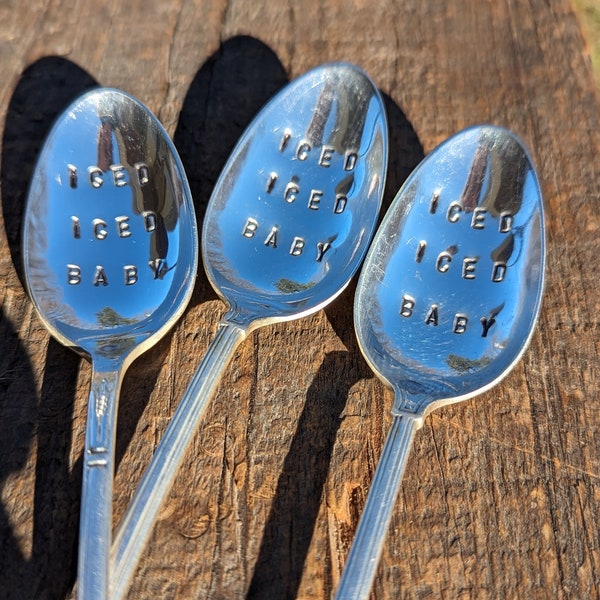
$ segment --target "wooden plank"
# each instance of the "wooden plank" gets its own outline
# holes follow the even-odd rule
[[[598,597],[600,581],[600,436],[598,298],[599,103],[579,26],[567,0],[465,1],[461,3],[372,0],[290,3],[196,0],[69,3],[53,0],[0,5],[0,111],[2,115],[0,251],[0,538],[1,596],[8,598],[66,598],[75,580],[82,448],[90,367],[49,337],[23,292],[19,242],[24,200],[35,157],[54,116],[79,93],[95,84],[122,88],[145,102],[162,120],[181,153],[201,220],[216,178],[236,140],[258,109],[288,80],[327,60],[346,60],[363,66],[386,96],[391,139],[386,207],[412,168],[441,141],[462,128],[482,121],[507,126],[523,137],[538,168],[547,205],[548,253],[547,291],[539,327],[527,354],[507,380],[480,398],[434,412],[416,436],[372,598]],[[362,359],[352,330],[353,285],[332,306],[309,318],[259,330],[244,342],[225,374],[180,472],[132,585],[130,598],[329,598],[339,578],[390,421],[391,398]],[[225,309],[200,271],[191,305],[175,330],[129,369],[122,392],[114,512],[116,525]]]

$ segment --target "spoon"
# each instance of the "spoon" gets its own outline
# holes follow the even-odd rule
[[[387,127],[384,106],[379,92],[363,71],[351,64],[335,63],[320,66],[289,84],[261,110],[243,135],[224,168],[211,197],[203,226],[202,253],[207,275],[214,288],[229,308],[218,328],[217,333],[181,401],[118,529],[111,558],[115,575],[112,596],[123,597],[163,501],[220,376],[238,344],[256,327],[301,317],[321,309],[341,293],[361,263],[373,233],[382,198],[387,160]]]
[[[540,307],[544,281],[545,248],[543,202],[534,167],[521,142],[508,130],[490,126],[469,128],[443,143],[424,160],[404,184],[382,222],[363,266],[355,298],[354,317],[359,345],[369,365],[395,395],[392,423],[342,576],[336,598],[347,600],[368,597],[415,431],[420,428],[426,415],[435,408],[465,399],[490,389],[512,369],[529,344]]]
[[[119,391],[124,373],[131,362],[166,333],[183,311],[191,295],[197,270],[198,250],[195,214],[184,171],[174,147],[159,122],[141,103],[119,90],[97,89],[80,97],[58,118],[43,147],[31,182],[24,222],[23,249],[26,284],[41,320],[57,340],[90,358],[93,366],[85,439],[78,572],[78,595],[82,598],[108,598],[108,560],[111,540],[115,429]]]

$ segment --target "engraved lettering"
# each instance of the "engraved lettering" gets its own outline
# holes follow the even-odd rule
[[[468,317],[463,314],[457,313],[455,316],[453,326],[453,332],[457,334],[461,334],[465,333],[466,329],[467,329]]]
[[[119,164],[111,164],[108,168],[112,174],[112,178],[113,184],[117,187],[122,187],[129,184],[127,168],[123,165]],[[87,168],[89,182],[92,187],[97,189],[103,186],[104,182],[104,173],[102,169],[96,165],[92,165]],[[145,163],[140,162],[134,165],[138,183],[141,188],[149,183],[150,177],[150,171],[148,167]],[[79,179],[78,168],[72,164],[67,164],[69,179],[69,186],[73,189],[78,188]]]
[[[292,203],[295,201],[300,190],[296,180],[292,179],[286,186],[284,194],[284,198],[287,203]]]
[[[416,302],[414,298],[407,294],[402,295],[402,302],[400,310],[400,315],[404,317],[408,317],[412,316],[413,312]]]
[[[426,241],[420,241],[417,249],[415,259],[417,263],[421,263],[424,257],[427,245]],[[439,262],[439,257],[438,260]]]
[[[493,267],[492,274],[492,282],[500,282],[504,280],[507,268],[506,264],[502,262],[495,262]]]
[[[307,159],[309,153],[312,149],[311,145],[306,141],[304,141],[299,144],[296,154],[297,159],[303,161]]]
[[[242,235],[247,238],[253,238],[258,227],[258,222],[252,218],[248,218],[245,225],[244,229],[242,231]]]
[[[343,166],[344,171],[352,171],[355,167],[358,157],[356,152],[352,151],[347,151],[345,156],[344,167]]]
[[[323,167],[327,167],[331,166],[331,162],[335,151],[335,147],[327,145],[323,145],[320,156],[319,161],[319,165]]]
[[[426,316],[425,324],[436,326],[438,325],[438,304],[432,304],[429,309]]]
[[[496,322],[494,316],[489,319],[483,316],[480,320],[482,327],[482,337],[487,337],[487,334],[489,330],[492,326]]]
[[[480,230],[485,228],[485,216],[487,212],[486,208],[480,207],[475,207],[473,211],[471,222],[471,227],[474,229],[480,229]]]
[[[454,223],[458,221],[460,217],[460,214],[463,210],[461,205],[457,202],[453,202],[449,205],[446,217],[449,222]]]
[[[69,285],[78,285],[81,281],[81,270],[79,266],[75,264],[67,264],[67,280]]]
[[[441,273],[447,272],[450,267],[450,264],[452,260],[452,254],[447,251],[442,251],[438,256],[436,262],[436,269]]]
[[[72,189],[76,189],[78,184],[78,174],[77,167],[71,164],[68,164],[67,166],[69,173],[69,185]]]
[[[266,188],[266,192],[270,194],[276,182],[278,177],[276,173],[275,172],[271,172],[267,184]]]
[[[318,210],[321,199],[323,195],[322,191],[313,189],[311,192],[308,204],[308,208],[314,210]]]
[[[270,232],[265,239],[264,244],[266,246],[272,246],[273,248],[277,248],[278,234],[278,228],[279,227],[276,226],[272,227]]]
[[[157,258],[148,261],[148,264],[153,273],[154,279],[162,279],[166,273],[168,269],[166,264],[161,258]]]
[[[89,180],[91,185],[95,188],[100,188],[103,184],[103,173],[100,168],[95,166],[88,167]]]
[[[139,185],[143,187],[148,184],[150,179],[149,174],[149,170],[148,166],[144,163],[135,163],[134,167],[136,171]]]
[[[77,216],[72,216],[71,219],[72,223],[73,237],[77,239],[81,239],[81,231],[80,220]]]
[[[103,220],[99,218],[95,218],[92,223],[93,227],[93,232],[95,239],[102,240],[106,238],[108,234],[107,228],[107,223]]]
[[[507,233],[511,230],[513,222],[513,215],[509,213],[504,212],[500,214],[499,227],[499,233]]]
[[[316,260],[317,262],[321,262],[325,253],[331,248],[331,243],[329,242],[318,242],[317,245],[317,255]]]
[[[297,256],[301,255],[305,246],[305,240],[301,237],[295,237],[292,243],[290,250],[290,255]]]
[[[463,279],[475,279],[475,266],[479,259],[478,257],[466,257],[463,261],[462,274]]]
[[[341,214],[344,212],[347,202],[347,196],[340,194],[336,195],[336,196],[334,208],[334,213],[337,214]]]
[[[439,191],[435,191],[432,196],[430,203],[429,211],[432,215],[436,213],[438,208],[440,195]]]
[[[279,149],[280,152],[283,152],[287,146],[291,138],[291,130],[287,128],[284,131],[280,144]]]
[[[156,229],[157,221],[157,214],[153,211],[142,211],[142,215],[146,232],[151,232]]]
[[[128,216],[120,216],[115,218],[115,219],[117,225],[117,229],[119,237],[124,238],[128,237],[132,235],[132,233],[130,229],[129,218]]]
[[[122,187],[127,185],[127,181],[125,177],[126,172],[124,167],[121,165],[111,165],[110,168],[112,172],[114,185],[117,187]]]
[[[124,273],[124,277],[125,285],[134,285],[138,280],[138,270],[136,266],[132,265],[126,265],[123,267]]]
[[[108,285],[108,279],[105,271],[102,266],[98,265],[96,268],[93,280],[93,286],[97,286],[101,285],[106,286]]]

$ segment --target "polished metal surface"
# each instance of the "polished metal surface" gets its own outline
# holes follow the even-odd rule
[[[495,384],[519,359],[530,336],[539,310],[543,282],[544,250],[542,200],[534,168],[522,144],[506,130],[490,127],[476,127],[455,136],[433,152],[407,181],[377,234],[362,273],[355,304],[355,324],[361,348],[370,365],[400,396],[395,410],[423,414],[439,404],[463,399]]]
[[[540,308],[544,283],[545,247],[543,204],[535,169],[521,141],[506,129],[483,125],[463,131],[441,145],[427,157],[404,184],[378,230],[362,270],[355,299],[355,325],[361,350],[375,373],[395,391],[394,423],[385,446],[338,591],[338,599],[367,598],[413,436],[428,412],[441,405],[462,400],[488,389],[506,375],[520,358],[532,335]]]
[[[115,423],[120,383],[127,366],[166,332],[182,313],[190,297],[197,272],[198,248],[195,214],[183,169],[174,147],[157,119],[138,101],[118,90],[97,89],[79,98],[59,117],[41,152],[30,187],[24,223],[23,248],[27,288],[43,322],[58,340],[91,358],[93,369],[85,444],[78,578],[80,598],[106,598],[108,593],[108,560],[112,523],[111,508]]]
[[[340,293],[357,267],[369,243],[380,203],[386,162],[386,132],[382,102],[375,88],[362,72],[348,65],[336,65],[317,69],[294,82],[266,107],[240,141],[215,188],[203,227],[202,250],[205,267],[211,283],[231,308],[230,320],[255,326],[264,322],[296,317],[314,311]]]
[[[364,258],[376,223],[383,192],[387,160],[387,126],[382,97],[364,72],[351,64],[335,63],[318,67],[286,86],[256,117],[235,148],[214,189],[204,222],[201,250],[209,280],[229,308],[208,351],[172,419],[115,537],[113,597],[122,598],[160,508],[219,376],[238,345],[252,329],[265,324],[302,317],[328,304],[343,290]]]

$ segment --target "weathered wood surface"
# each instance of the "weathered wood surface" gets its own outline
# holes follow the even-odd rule
[[[340,59],[362,65],[386,96],[391,138],[386,207],[407,174],[434,146],[463,127],[484,121],[509,127],[525,140],[538,168],[547,204],[548,252],[547,292],[538,330],[524,359],[504,382],[478,399],[436,411],[418,433],[397,504],[372,598],[600,598],[600,425],[598,295],[600,168],[600,109],[578,23],[567,0],[427,1],[372,0],[280,2],[257,0],[19,2],[0,3],[0,112],[2,116],[0,254],[0,596],[4,598],[64,598],[74,584],[84,421],[90,365],[49,338],[23,291],[19,243],[25,196],[33,163],[53,117],[80,92],[95,84],[122,88],[148,104],[173,136],[188,173],[200,220],[217,176],[240,133],[261,105],[288,80],[323,62]],[[352,285],[330,308],[304,320],[261,329],[244,342],[225,375],[180,473],[131,588],[130,598],[328,598],[336,586],[388,427],[391,396],[373,376],[359,353],[352,328]],[[171,334],[129,369],[122,392],[115,491],[115,524],[119,519],[225,309],[200,272],[190,308]]]

